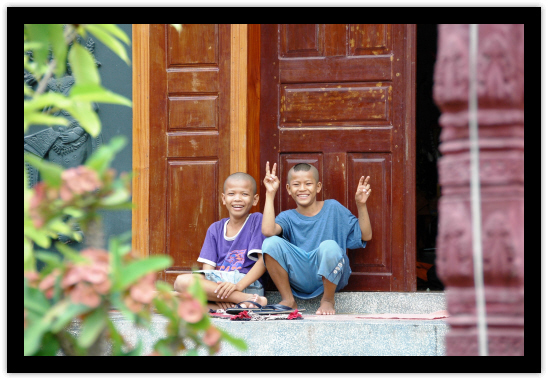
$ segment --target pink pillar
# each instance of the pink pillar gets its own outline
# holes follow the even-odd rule
[[[477,57],[478,103],[483,262],[488,333],[488,355],[524,355],[524,111],[524,25],[480,25]],[[443,156],[438,162],[439,176],[442,193],[439,203],[439,228],[437,244],[437,262],[438,274],[445,285],[451,330],[446,337],[447,355],[478,355],[477,323],[474,285],[470,197],[470,165],[468,119],[468,93],[469,25],[445,25],[439,25],[438,54],[434,76],[434,98],[441,111],[440,124],[442,128],[440,150]]]

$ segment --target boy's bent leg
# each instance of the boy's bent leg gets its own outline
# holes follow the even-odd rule
[[[280,294],[282,299],[280,304],[293,308],[297,308],[297,304],[293,296],[290,285],[289,278],[287,271],[273,258],[267,253],[263,251],[263,257],[265,261],[265,265],[269,274]]]
[[[335,292],[337,285],[332,283],[324,277],[322,277],[324,288],[324,292],[322,298],[320,302],[320,306],[316,312],[317,315],[335,315]]]
[[[201,288],[205,291],[208,301],[223,304],[226,306],[228,304],[235,304],[246,301],[253,301],[265,306],[267,303],[267,298],[255,294],[251,294],[235,291],[226,298],[222,300],[217,297],[219,296],[215,292],[218,286],[217,282],[207,280],[203,274],[198,274],[198,278],[200,282]],[[187,274],[178,276],[175,282],[174,289],[178,292],[182,292],[186,290],[194,280],[194,274]]]
[[[318,265],[318,274],[322,276],[324,291],[319,308],[316,313],[319,315],[330,315],[335,314],[335,294],[336,290],[342,288],[346,283],[349,273],[343,273],[350,271],[347,268],[348,264],[346,256],[342,254],[342,250],[338,244],[332,240],[328,240],[321,243],[316,253],[316,257]]]

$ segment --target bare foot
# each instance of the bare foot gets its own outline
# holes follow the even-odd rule
[[[268,303],[267,298],[262,296],[258,296],[257,294],[253,294],[248,300],[248,301],[252,301],[258,303],[262,306],[264,306]],[[244,303],[243,302],[242,307],[247,308],[257,308],[257,306],[252,303]]]
[[[319,309],[316,312],[317,315],[334,315],[335,313],[335,304],[334,300],[326,300],[322,299],[320,305]]]

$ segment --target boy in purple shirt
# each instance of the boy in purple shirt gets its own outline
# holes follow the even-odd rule
[[[258,203],[259,196],[256,192],[256,183],[252,176],[239,172],[231,175],[225,180],[222,196],[222,202],[227,208],[230,216],[214,223],[209,227],[198,261],[204,264],[201,271],[194,272],[199,273],[201,284],[207,295],[208,301],[216,303],[215,307],[224,309],[235,306],[235,304],[246,301],[253,301],[264,306],[267,302],[262,284],[261,277],[266,271],[262,257],[262,244],[265,237],[261,232],[262,220],[262,213],[249,213],[250,209]],[[174,286],[175,291],[182,292],[189,286],[194,277],[193,273],[177,276]],[[247,307],[256,307],[250,303]]]

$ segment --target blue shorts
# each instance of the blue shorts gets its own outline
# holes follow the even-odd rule
[[[206,270],[197,270],[192,273],[199,273],[204,274],[206,279],[215,283],[219,281],[224,282],[229,282],[235,284],[239,282],[246,274],[242,273],[241,274],[238,270],[232,271]],[[243,293],[253,294],[257,294],[260,296],[264,296],[264,289],[262,285],[258,279],[245,289],[244,288]]]
[[[273,236],[264,240],[262,247],[263,257],[267,254],[277,261],[288,274],[289,280],[293,295],[302,299],[310,299],[324,293],[322,277],[337,285],[336,291],[339,291],[347,285],[351,272],[348,258],[345,251],[333,240],[326,240],[321,243],[319,247],[308,253],[284,239],[277,236]]]

